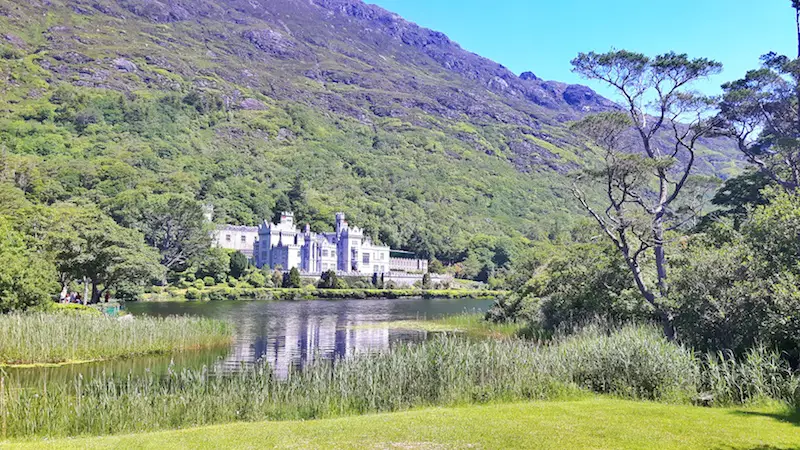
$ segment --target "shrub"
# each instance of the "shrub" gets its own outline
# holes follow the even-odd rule
[[[441,274],[445,272],[445,268],[443,264],[439,260],[434,258],[434,259],[430,261],[429,266],[429,272],[435,274]]]
[[[356,279],[348,283],[350,288],[355,289],[368,289],[372,287],[370,283],[360,279]]]
[[[266,287],[267,282],[267,278],[259,271],[253,271],[245,277],[245,281],[251,286],[255,288],[262,288]]]
[[[68,303],[70,304],[52,303],[46,307],[46,312],[71,315],[89,315],[98,316],[102,315],[102,311],[87,305]]]
[[[192,288],[191,288],[186,291],[185,298],[188,300],[197,300],[201,299],[201,293],[198,289]]]
[[[283,287],[286,288],[301,288],[302,283],[299,271],[296,267],[292,267],[288,273],[284,274]]]
[[[240,252],[236,251],[230,255],[230,275],[236,278],[241,278],[249,266],[249,262],[246,256]]]
[[[204,280],[200,279],[194,281],[193,286],[195,289],[202,290],[206,287]]]
[[[671,299],[675,305],[675,323],[681,340],[701,351],[731,350],[738,356],[743,356],[749,349],[761,344],[784,353],[793,364],[800,363],[800,269],[794,256],[800,252],[796,243],[790,244],[800,230],[800,200],[778,200],[775,204],[759,207],[751,218],[744,222],[741,233],[723,223],[712,227],[704,234],[692,236],[684,245],[685,249],[673,262],[675,268],[671,285]],[[781,247],[787,255],[779,255]]]
[[[215,284],[217,283],[215,278],[208,276],[207,276],[203,278],[203,280],[204,286],[209,287],[217,285]]]
[[[499,299],[486,316],[497,321],[535,321],[534,327],[550,332],[567,327],[577,327],[597,319],[615,323],[634,321],[645,322],[653,318],[652,309],[641,298],[639,291],[635,288],[627,267],[615,248],[604,241],[600,243],[566,245],[526,283],[511,296]]]
[[[114,299],[122,301],[137,301],[144,295],[144,290],[142,286],[138,284],[129,282],[120,282],[114,291]]]
[[[225,293],[225,289],[213,289],[202,293],[202,299],[205,301],[223,301],[227,299]]]
[[[331,270],[322,273],[319,281],[317,286],[322,289],[332,289],[337,288],[339,280],[335,271]]]

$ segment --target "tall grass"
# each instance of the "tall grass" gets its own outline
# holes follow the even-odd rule
[[[626,326],[610,330],[604,326],[593,323],[573,334],[555,337],[555,343],[547,347],[551,362],[550,373],[558,379],[567,380],[593,392],[612,394],[628,398],[677,401],[687,401],[693,398],[702,382],[701,368],[692,351],[667,341],[660,332],[649,326]]]
[[[557,337],[548,343],[535,343],[519,340],[475,340],[444,336],[417,345],[402,345],[381,352],[357,355],[343,361],[317,361],[283,379],[276,378],[271,367],[261,365],[227,376],[210,369],[170,371],[166,377],[147,372],[144,376],[106,373],[91,379],[75,378],[73,382],[35,388],[6,385],[2,400],[8,437],[122,433],[244,420],[306,419],[406,409],[419,406],[572,397],[591,392],[605,393],[626,398],[689,402],[708,389],[723,403],[748,401],[755,396],[734,394],[742,389],[786,401],[798,401],[798,379],[792,373],[761,366],[757,359],[738,365],[720,360],[715,367],[688,350],[665,341],[656,328],[628,326],[610,331],[594,326],[570,336]]]
[[[280,379],[275,377],[272,367],[261,365],[227,376],[207,367],[200,370],[170,370],[166,376],[104,373],[91,379],[75,378],[73,382],[23,388],[0,376],[0,410],[8,437],[122,433],[244,420],[307,419],[406,409],[421,406],[572,397],[594,392],[635,399],[689,402],[705,396],[714,404],[738,404],[770,398],[800,406],[800,380],[777,356],[763,349],[755,349],[742,362],[723,355],[698,357],[690,350],[666,341],[657,329],[645,326],[626,326],[611,330],[598,326],[590,326],[576,333],[541,343],[518,340],[473,340],[444,335],[426,343],[402,345],[378,353],[360,354],[342,361],[317,361]]]
[[[795,374],[789,364],[776,353],[759,346],[748,351],[743,358],[737,359],[729,352],[721,352],[706,355],[703,367],[703,387],[705,391],[702,395],[712,398],[715,404],[725,405],[761,402],[767,400],[779,400],[789,402],[800,408],[800,377]]]
[[[104,316],[37,313],[0,315],[0,364],[20,364],[57,363],[115,358],[129,356],[162,353],[217,346],[229,343],[232,335],[232,327],[227,323],[209,319],[184,317],[162,318],[137,317],[131,320],[121,320]]]

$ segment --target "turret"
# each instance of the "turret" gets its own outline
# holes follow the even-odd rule
[[[347,223],[345,219],[345,215],[343,212],[339,212],[335,214],[336,220],[335,228],[337,236],[340,236],[343,230],[347,228]]]
[[[294,214],[291,212],[285,211],[287,212],[282,212],[281,217],[281,225],[285,225],[288,227],[292,227],[294,223]]]

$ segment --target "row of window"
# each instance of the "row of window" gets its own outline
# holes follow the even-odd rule
[[[366,265],[370,264],[371,253],[364,253],[362,256],[362,263]],[[383,261],[384,253],[379,252],[375,252],[375,260],[378,261]]]
[[[240,238],[240,239],[242,243],[246,243],[247,241],[247,237],[244,235],[243,234]],[[232,236],[230,235],[226,235],[226,242],[231,242],[232,238]]]

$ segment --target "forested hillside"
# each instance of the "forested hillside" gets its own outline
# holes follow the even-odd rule
[[[565,124],[588,113],[613,109],[616,105],[585,87],[540,80],[532,72],[517,76],[500,65],[465,51],[441,33],[423,29],[379,8],[350,0],[219,0],[196,2],[185,0],[0,0],[0,181],[12,182],[32,203],[94,203],[124,226],[125,211],[152,194],[182,193],[215,207],[216,221],[251,225],[281,209],[291,208],[318,229],[330,228],[333,212],[341,210],[384,243],[453,262],[471,259],[474,273],[490,259],[501,265],[507,260],[505,253],[527,240],[541,240],[561,234],[577,216],[566,175],[592,157],[585,144],[571,134]],[[726,141],[703,141],[700,171],[724,176],[736,169]]]

